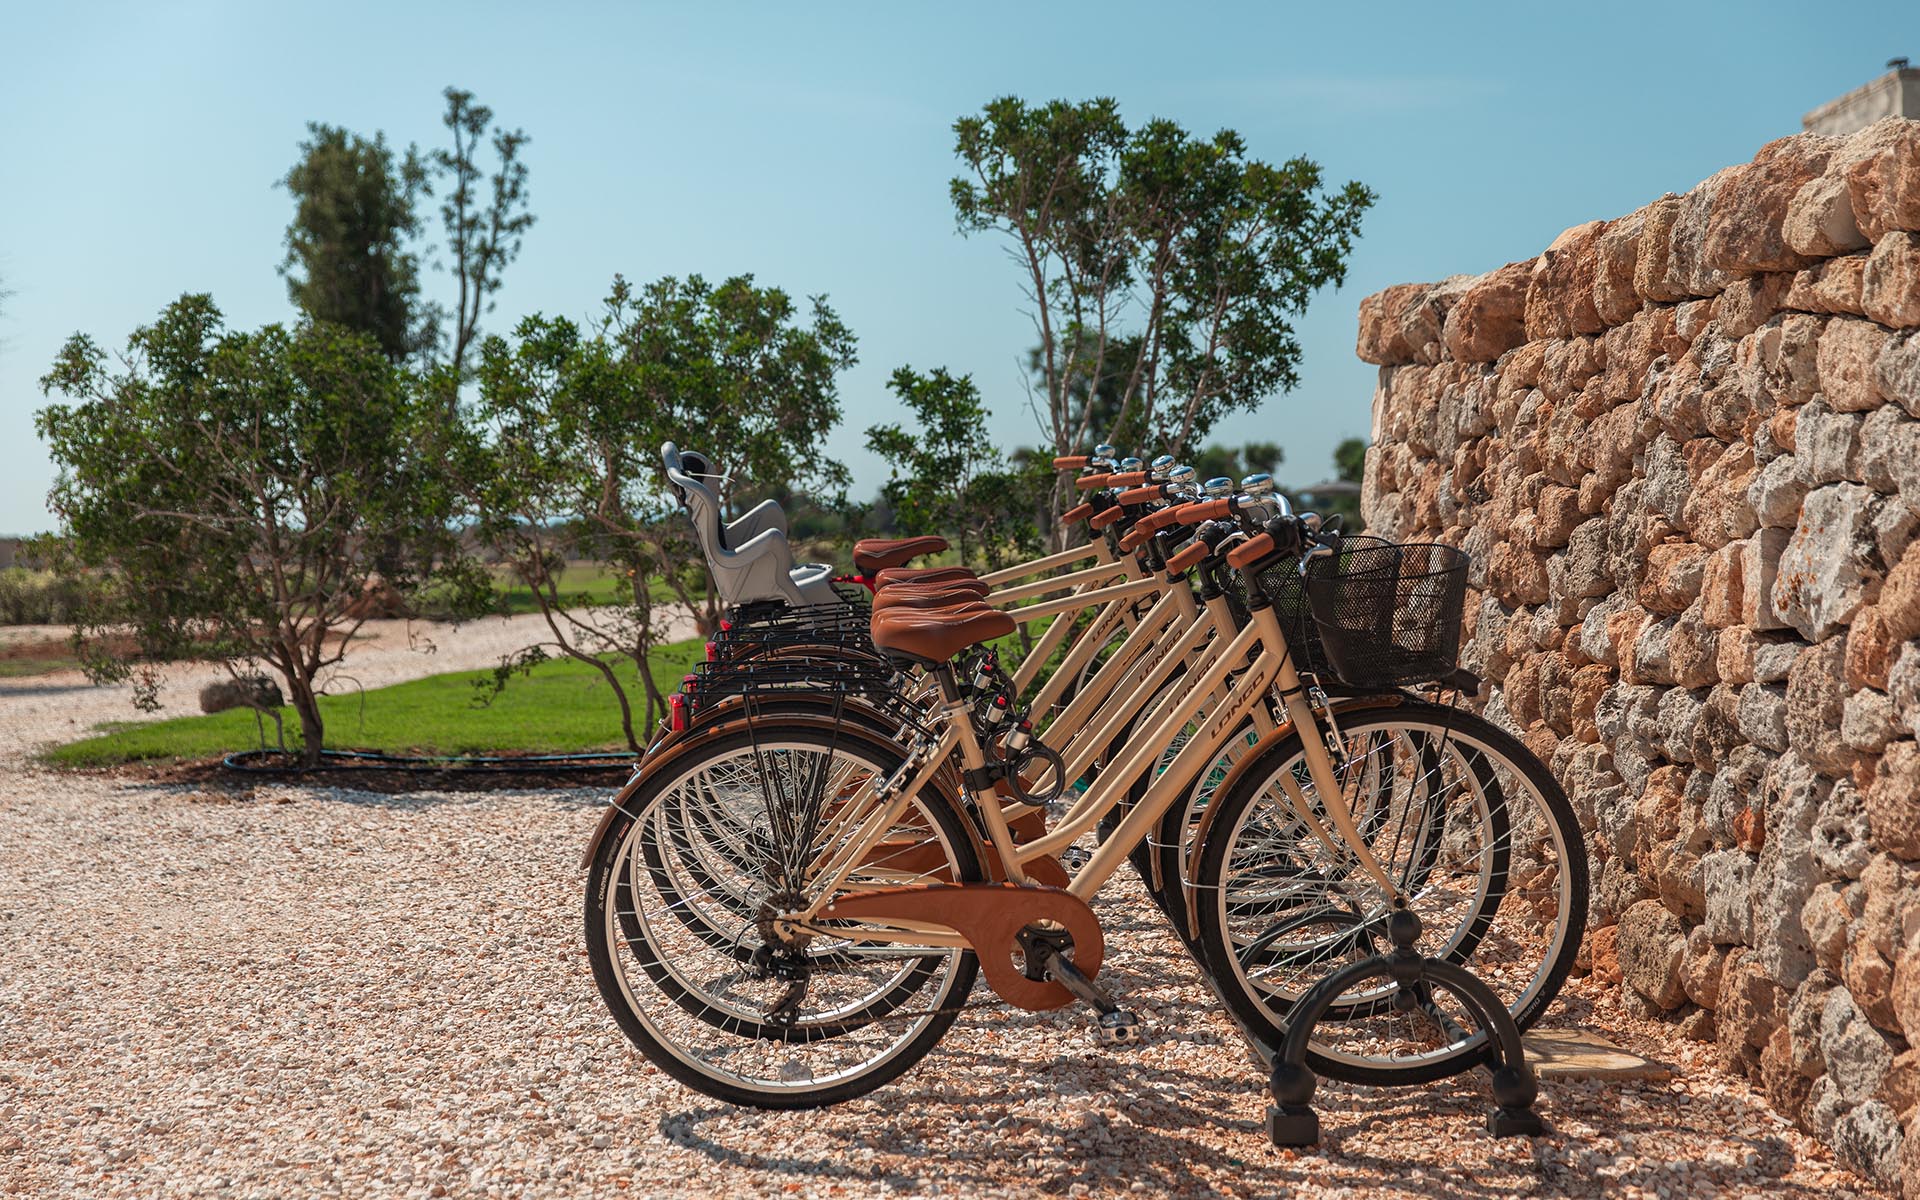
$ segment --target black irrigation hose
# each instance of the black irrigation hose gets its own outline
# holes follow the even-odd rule
[[[430,774],[453,773],[554,773],[605,771],[629,766],[640,757],[627,751],[524,756],[410,756],[346,750],[322,750],[321,758],[328,761],[316,766],[303,766],[296,761],[283,765],[262,765],[267,758],[295,757],[277,750],[257,749],[228,754],[221,762],[226,769],[252,773],[370,770],[388,770]]]

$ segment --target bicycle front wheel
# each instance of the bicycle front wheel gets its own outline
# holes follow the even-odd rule
[[[1532,1024],[1553,1000],[1572,965],[1585,925],[1589,878],[1583,837],[1563,792],[1546,768],[1518,740],[1476,715],[1421,701],[1343,716],[1334,773],[1372,853],[1423,923],[1422,953],[1468,965],[1496,991],[1522,1029]],[[1390,897],[1331,832],[1325,804],[1308,773],[1297,733],[1271,746],[1219,797],[1191,881],[1203,957],[1229,1007],[1254,1035],[1277,1045],[1292,1009],[1308,988],[1342,965],[1388,950],[1385,926]],[[1486,1037],[1462,1006],[1427,992],[1403,998],[1390,980],[1371,980],[1339,998],[1315,1029],[1308,1062],[1318,1074],[1351,1082],[1397,1086],[1442,1078],[1484,1054]]]

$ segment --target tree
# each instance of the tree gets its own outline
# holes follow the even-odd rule
[[[1232,130],[1202,141],[1165,119],[1128,130],[1111,99],[1032,106],[1008,96],[955,123],[956,151],[967,173],[950,182],[951,197],[962,233],[996,232],[1010,240],[1039,337],[1037,408],[1055,453],[1072,453],[1119,430],[1130,436],[1121,446],[1180,454],[1221,416],[1293,387],[1300,350],[1291,326],[1317,288],[1343,281],[1346,258],[1373,193],[1356,182],[1327,193],[1317,164],[1299,157],[1277,167],[1249,157]],[[1049,508],[1054,515],[1070,502],[1071,493],[1057,481]],[[1119,366],[1117,411],[1103,402]]]
[[[457,291],[453,320],[450,366],[455,385],[466,378],[468,352],[477,339],[479,318],[492,309],[504,270],[518,256],[525,232],[536,220],[527,209],[527,169],[518,156],[529,140],[523,130],[492,130],[493,112],[464,90],[448,86],[444,93],[447,106],[442,120],[452,135],[452,148],[433,152],[436,174],[448,183],[441,210]],[[475,157],[490,132],[495,163],[492,175],[487,177]]]
[[[1359,483],[1363,481],[1368,443],[1363,439],[1355,437],[1345,439],[1337,445],[1333,455],[1337,477],[1344,482]]]
[[[59,571],[111,580],[77,623],[74,645],[96,682],[134,680],[136,705],[158,707],[159,664],[188,656],[216,658],[234,672],[262,661],[280,673],[301,722],[305,762],[317,764],[324,742],[319,675],[343,659],[376,590],[406,598],[436,584],[455,613],[476,612],[489,596],[484,576],[462,557],[450,528],[454,499],[441,472],[417,450],[439,410],[372,337],[323,322],[231,332],[209,296],[185,295],[133,335],[118,367],[84,334],[70,338],[41,387],[70,401],[42,409],[36,423],[61,471],[48,500],[62,530],[48,545]],[[373,546],[404,547],[396,573],[378,576],[371,561]]]
[[[339,127],[312,123],[299,161],[280,182],[295,198],[295,213],[285,232],[287,253],[281,267],[293,305],[313,320],[330,322],[371,336],[392,361],[403,361],[422,349],[433,336],[418,306],[418,257],[408,247],[420,232],[415,203],[427,186],[427,170],[414,148],[397,158],[380,134],[370,141]]]
[[[480,537],[531,587],[550,634],[537,652],[562,654],[593,666],[615,693],[630,747],[665,705],[646,668],[647,657],[671,632],[661,616],[676,610],[691,615],[702,632],[714,629],[720,614],[689,525],[666,488],[658,456],[661,441],[676,440],[707,455],[720,479],[722,504],[732,506],[758,479],[816,491],[844,488],[845,470],[824,455],[823,440],[839,418],[837,376],[854,363],[854,338],[821,297],[805,317],[786,293],[737,276],[715,287],[698,276],[661,279],[637,292],[618,278],[594,328],[536,315],[520,322],[512,340],[490,336],[481,347],[478,402],[471,418],[486,447],[462,470],[480,517]],[[628,593],[612,604],[592,605],[563,591],[557,567],[576,556],[608,563],[632,582]],[[640,715],[629,697],[619,661],[637,668],[645,695]]]
[[[989,415],[970,376],[952,376],[941,366],[924,375],[904,366],[893,373],[888,387],[913,418],[909,426],[886,424],[868,428],[867,447],[890,464],[891,474],[881,492],[900,528],[909,534],[940,533],[951,538],[965,563],[983,559],[988,569],[998,569],[1014,556],[1035,554],[1042,541],[1032,514],[1036,497],[1052,481],[1006,461],[985,428]]]

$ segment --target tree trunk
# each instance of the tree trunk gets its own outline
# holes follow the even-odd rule
[[[324,748],[324,724],[310,680],[290,674],[288,678],[291,701],[300,719],[303,743],[301,754],[302,765],[316,767],[321,764],[321,753]]]

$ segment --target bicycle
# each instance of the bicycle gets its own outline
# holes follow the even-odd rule
[[[912,722],[907,751],[868,732],[796,719],[759,734],[750,721],[715,738],[747,739],[757,779],[739,794],[765,811],[742,822],[784,855],[733,863],[755,907],[749,920],[738,903],[713,915],[709,928],[751,928],[758,945],[701,986],[688,959],[653,941],[641,893],[672,871],[631,872],[632,910],[612,914],[622,862],[654,825],[671,830],[673,808],[659,804],[685,778],[666,767],[628,795],[596,853],[588,919],[596,976],[628,1035],[683,1082],[727,1099],[782,1107],[824,1103],[869,1091],[912,1065],[945,1031],[979,968],[1005,1000],[1039,1008],[1090,998],[1108,1020],[1118,1011],[1092,984],[1102,945],[1087,901],[1275,683],[1295,730],[1321,731],[1254,565],[1278,552],[1273,535],[1312,532],[1274,523],[1225,555],[1246,580],[1249,621],[1191,689],[1224,698],[1065,889],[1034,886],[1024,869],[1077,839],[1119,802],[1117,790],[1152,767],[1149,756],[1193,719],[1190,705],[1163,716],[1145,742],[1076,801],[1059,828],[1023,845],[1013,838],[999,804],[971,806],[1012,883],[990,888],[960,800],[936,785],[951,764],[976,792],[997,785],[978,730],[999,709],[970,703],[951,660],[1012,629],[1012,616],[979,606],[874,614],[875,646],[925,671],[940,696],[931,720]],[[1477,901],[1449,939],[1450,953],[1471,955],[1496,920],[1513,864],[1511,803],[1487,798],[1513,748],[1482,737],[1470,760],[1447,747],[1471,720],[1418,712],[1397,731],[1379,716],[1363,722],[1373,743],[1404,744],[1398,762],[1426,764],[1417,776],[1381,757],[1289,731],[1244,761],[1273,768],[1229,779],[1209,812],[1230,813],[1220,841],[1208,836],[1191,888],[1223,898],[1201,909],[1209,968],[1241,1018],[1277,1024],[1291,985],[1271,983],[1274,967],[1311,970],[1375,937],[1386,916],[1413,904],[1402,884],[1425,886],[1456,828],[1423,817],[1408,831],[1397,878],[1371,850],[1395,808],[1376,804],[1365,833],[1341,790],[1338,770],[1393,782],[1403,819],[1440,764],[1478,763],[1461,785],[1476,798],[1481,849],[1454,859],[1479,861]],[[1584,916],[1584,856],[1558,789],[1523,769],[1508,773],[1536,794],[1525,815],[1551,842],[1550,882],[1553,936],[1513,1002],[1531,1020],[1564,979]],[[1355,1043],[1318,1051],[1317,1069],[1375,1081],[1444,1075],[1483,1049],[1484,1031],[1432,1022],[1445,1037],[1421,1055]],[[668,1031],[635,991],[610,952],[637,925],[643,969],[693,1022]],[[878,980],[853,999],[802,1012],[817,974]],[[1287,824],[1266,820],[1261,841],[1245,836],[1262,795],[1278,790]],[[1344,1005],[1342,1020],[1355,1025],[1403,1010],[1364,995]],[[678,1052],[706,1029],[749,1039],[758,1052],[721,1044],[704,1053]],[[822,1071],[798,1060],[793,1047],[827,1047],[844,1060]],[[872,1046],[873,1028],[899,1021],[910,1031]],[[938,861],[896,870],[903,855],[932,850]],[[1277,915],[1276,929],[1248,939],[1246,924]],[[1264,856],[1249,868],[1233,852],[1258,843]],[[1430,996],[1415,1005],[1429,1018],[1439,1012]],[[762,986],[751,1004],[738,999],[749,983]],[[696,903],[682,887],[667,906]],[[1314,559],[1341,551],[1315,540]],[[931,986],[919,1009],[904,1006]]]

